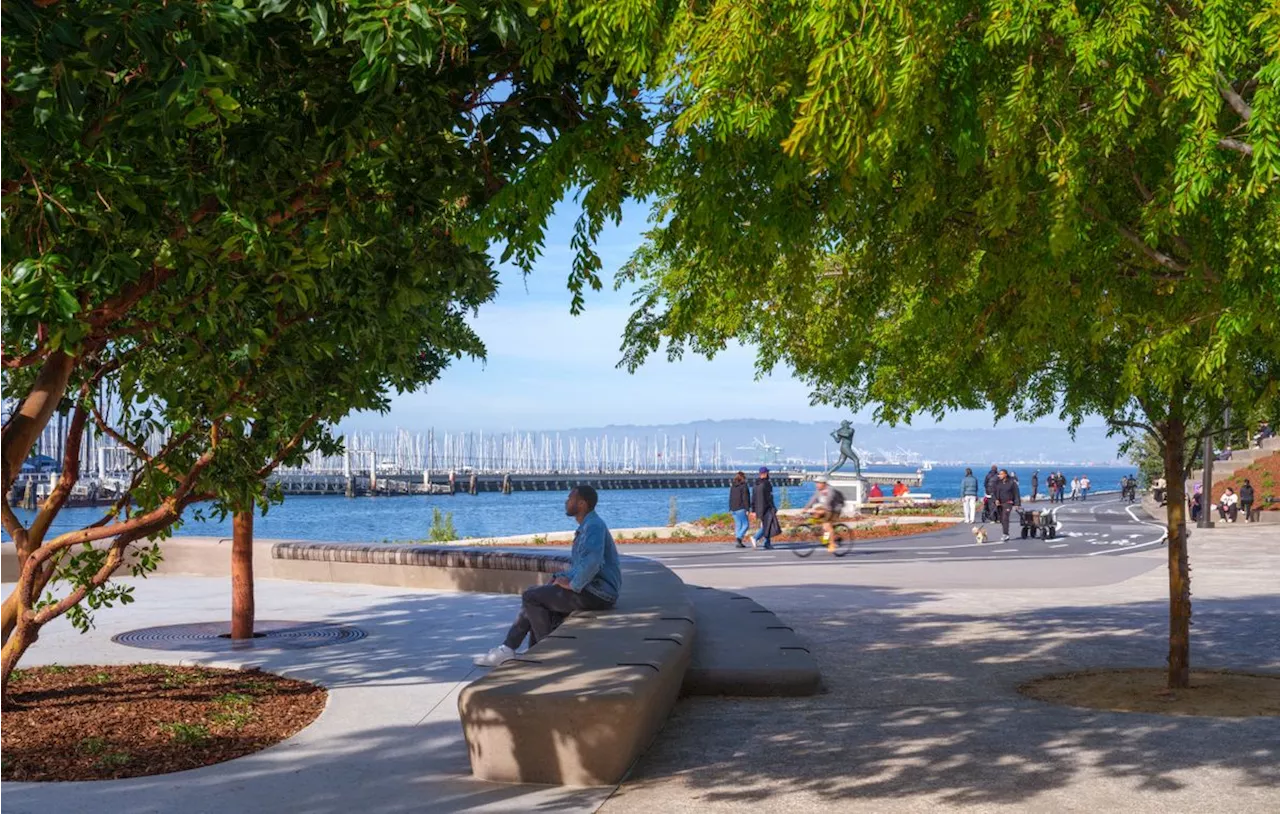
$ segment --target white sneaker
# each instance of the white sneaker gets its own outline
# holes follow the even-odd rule
[[[1010,536],[1008,535],[1003,535],[1002,540],[1002,542],[1006,542],[1010,541]]]
[[[493,667],[499,666],[507,661],[512,660],[515,656],[515,651],[504,644],[496,647],[485,653],[474,658],[474,664],[478,666]]]

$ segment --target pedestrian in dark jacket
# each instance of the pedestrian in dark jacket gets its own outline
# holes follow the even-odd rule
[[[1020,506],[1020,497],[1017,483],[1009,477],[1006,470],[999,470],[998,477],[993,489],[992,497],[999,510],[1004,542],[1009,540],[1009,523],[1014,506]]]
[[[1031,502],[1036,502],[1038,497],[1038,490],[1039,480],[1038,469],[1032,476],[1031,482],[1032,488]]]
[[[769,478],[769,469],[761,466],[757,483],[752,495],[753,519],[758,519],[760,527],[755,537],[755,543],[763,543],[763,549],[772,550],[771,537],[781,535],[781,529],[777,516],[777,511],[772,494],[772,488]]]
[[[1246,522],[1254,522],[1253,506],[1255,497],[1254,489],[1251,484],[1249,479],[1245,479],[1239,491],[1239,499],[1240,507],[1244,510]]]
[[[994,486],[998,479],[998,470],[995,464],[991,468],[984,479],[984,485],[983,514],[982,518],[984,522],[996,519],[996,509],[994,501],[992,498]]]
[[[751,492],[744,472],[738,471],[735,476],[730,488],[729,501],[729,508],[735,522],[735,536],[737,548],[745,548],[744,538],[749,528],[749,522],[748,515],[752,507],[751,498]]]

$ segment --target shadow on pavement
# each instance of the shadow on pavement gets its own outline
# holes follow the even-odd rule
[[[860,802],[869,811],[939,805],[1018,805],[1029,811],[1046,804],[1042,795],[1071,787],[1073,810],[1129,810],[1124,802],[1106,797],[1120,785],[1135,793],[1189,791],[1208,770],[1217,771],[1217,784],[1240,789],[1235,810],[1267,810],[1245,804],[1266,795],[1275,802],[1280,782],[1280,719],[1218,719],[1101,712],[1046,704],[1016,694],[1019,683],[1043,674],[1091,667],[1164,665],[1167,642],[1167,603],[1140,602],[1092,608],[1067,606],[984,614],[980,597],[971,599],[972,613],[930,612],[937,594],[816,584],[747,590],[808,640],[829,688],[828,695],[794,700],[684,699],[656,743],[603,811],[641,811],[678,799],[692,810],[700,803],[769,803],[760,810],[804,810],[807,805]],[[1273,596],[1197,601],[1192,648],[1193,666],[1280,671],[1280,611]]]

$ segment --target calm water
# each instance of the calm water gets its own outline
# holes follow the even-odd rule
[[[545,492],[519,492],[509,495],[486,493],[475,495],[341,498],[337,497],[305,496],[290,497],[254,522],[257,537],[336,541],[418,540],[427,537],[434,507],[451,514],[460,537],[487,537],[573,529],[575,522],[563,514],[564,494]],[[687,521],[727,510],[727,489],[602,490],[598,512],[615,528],[664,525],[668,522],[671,497],[676,499],[678,520]],[[963,467],[938,467],[927,473],[921,490],[939,498],[959,497]],[[1067,477],[1088,474],[1095,489],[1115,490],[1121,477],[1132,469],[1116,467],[1063,468]],[[196,520],[188,508],[187,519],[177,534],[230,537],[232,521]],[[101,508],[63,509],[52,532],[82,528],[101,517]],[[812,495],[812,484],[787,489],[791,504],[799,508]],[[1024,494],[1029,494],[1032,468],[1022,467],[1019,474]],[[35,513],[18,509],[17,514],[25,525]],[[980,480],[989,465],[973,467]],[[1041,468],[1041,492],[1049,469]],[[775,487],[775,500],[781,501],[781,490]],[[889,467],[875,467],[875,471],[896,471]]]

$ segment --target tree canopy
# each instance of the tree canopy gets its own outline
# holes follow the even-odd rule
[[[1184,640],[1189,608],[1181,501],[1188,446],[1215,427],[1227,405],[1240,414],[1274,410],[1280,389],[1280,8],[1263,0],[1077,2],[1073,0],[866,0],[862,2],[714,2],[670,4],[649,15],[617,14],[614,3],[562,2],[592,54],[615,54],[643,80],[658,134],[635,178],[654,203],[654,228],[623,274],[641,287],[625,340],[625,364],[633,368],[654,352],[715,354],[734,341],[757,346],[762,369],[785,363],[812,384],[816,400],[853,407],[873,404],[880,419],[892,422],[964,408],[993,408],[997,416],[1104,415],[1116,428],[1144,428],[1158,441],[1170,482],[1170,544],[1175,634]],[[1171,681],[1185,681],[1185,658],[1171,658]]]
[[[353,409],[384,409],[389,393],[428,385],[454,357],[484,353],[466,318],[495,292],[488,241],[501,238],[526,267],[537,250],[550,205],[582,182],[575,169],[603,132],[644,130],[638,106],[612,88],[610,60],[590,60],[532,8],[517,2],[198,2],[138,3],[109,0],[50,4],[18,0],[3,4],[4,87],[3,198],[4,390],[20,404],[3,428],[4,526],[17,545],[23,577],[4,605],[4,677],[44,623],[67,611],[87,625],[81,606],[129,600],[128,590],[106,582],[121,562],[143,571],[155,563],[156,549],[133,544],[165,535],[190,503],[212,500],[216,510],[242,511],[262,500],[262,476],[316,448],[333,452],[332,423]],[[89,424],[135,454],[140,464],[123,498],[94,526],[51,536],[48,531],[75,483],[82,430]],[[57,409],[70,415],[64,475],[28,527],[9,507],[11,487],[37,435]],[[582,259],[567,282],[576,295],[599,282],[588,245],[606,210],[583,222]],[[143,447],[154,432],[165,439],[158,454]],[[56,575],[61,590],[43,594]]]

